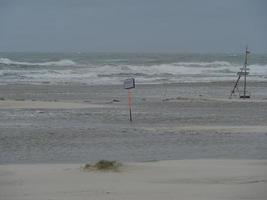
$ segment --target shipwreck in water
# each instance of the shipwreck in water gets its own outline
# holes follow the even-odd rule
[[[244,99],[250,98],[250,94],[247,90],[247,77],[249,74],[249,68],[247,68],[248,62],[247,63],[248,57],[248,53],[249,55],[250,51],[248,51],[248,47],[246,47],[245,56],[245,60],[244,65],[240,70],[237,74],[238,77],[236,81],[235,82],[234,86],[229,97],[230,98],[238,92],[239,98]],[[243,83],[242,85],[242,81],[243,79]]]

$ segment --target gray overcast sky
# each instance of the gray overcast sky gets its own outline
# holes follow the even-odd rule
[[[253,51],[259,53],[267,53],[267,0],[262,0],[0,0],[0,52],[6,51],[55,52],[167,52],[197,52],[201,53],[214,52],[241,52],[247,43]]]

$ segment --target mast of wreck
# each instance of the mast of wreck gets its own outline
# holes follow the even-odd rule
[[[245,58],[245,62],[243,67],[239,69],[241,70],[241,71],[237,73],[238,77],[233,88],[229,97],[230,98],[231,98],[233,94],[234,94],[237,89],[238,92],[238,85],[240,80],[243,75],[244,77],[243,89],[243,93],[241,96],[239,92],[239,97],[244,99],[246,98],[250,98],[249,94],[248,96],[247,93],[247,89],[246,91],[247,85],[246,81],[247,79],[247,75],[249,74],[248,70],[249,70],[247,67],[248,61],[247,63],[248,55],[250,52],[248,50],[248,46],[246,47]]]
[[[244,67],[244,73],[245,71],[244,76],[244,86],[243,97],[245,98],[249,97],[246,95],[246,83],[247,73],[248,75],[247,70],[247,59],[248,55],[250,52],[248,50],[248,45],[246,48],[245,60]]]

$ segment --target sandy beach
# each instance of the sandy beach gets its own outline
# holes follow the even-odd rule
[[[81,170],[82,164],[34,164],[12,165],[0,165],[0,199],[7,200],[56,200],[60,199],[69,200],[96,199],[137,200],[141,199],[152,200],[170,199],[211,200],[223,200],[250,199],[265,200],[267,195],[267,160],[200,160],[159,161],[161,162],[132,163],[126,163],[119,172],[99,172],[95,171],[89,172]]]
[[[267,169],[267,118],[266,83],[256,83],[250,84],[256,94],[253,98],[247,101],[236,99],[228,99],[228,90],[231,83],[217,83],[188,84],[168,85],[140,85],[133,92],[133,123],[128,121],[127,92],[119,86],[54,85],[12,85],[0,86],[1,97],[0,110],[0,199],[7,200],[72,200],[95,199],[133,200],[142,199],[150,200],[165,199],[216,200],[255,199],[262,200],[266,199]],[[116,160],[123,163],[123,167],[117,172],[86,172],[81,169],[85,163],[93,163],[101,159]]]
[[[4,100],[0,101],[0,109],[74,109],[91,108],[104,107],[108,107],[108,105],[104,105],[87,103],[83,103],[67,102],[60,102],[46,101],[42,101],[16,100]]]

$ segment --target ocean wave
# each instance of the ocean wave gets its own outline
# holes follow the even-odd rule
[[[181,62],[179,63],[160,64],[156,65],[120,65],[116,66],[112,65],[107,65],[99,66],[94,68],[94,72],[101,76],[117,76],[115,75],[122,76],[131,76],[129,75],[136,76],[147,76],[145,77],[152,76],[165,76],[190,75],[196,75],[206,73],[235,73],[235,70],[239,70],[239,66],[234,66],[227,62],[221,62],[199,63],[191,63],[193,62],[187,63]]]
[[[228,66],[232,66],[233,64],[229,62],[225,61],[215,61],[211,62],[181,62],[173,63],[174,65],[179,66],[194,67],[215,67]]]
[[[155,83],[198,82],[206,82],[224,80],[236,80],[236,74],[242,66],[242,64],[235,64],[225,61],[203,62],[180,62],[159,64],[147,65],[123,64],[116,64],[112,63],[108,64],[90,64],[84,65],[78,64],[71,60],[66,59],[57,61],[45,62],[20,62],[11,60],[7,58],[0,58],[0,64],[2,64],[2,69],[0,66],[0,83],[3,82],[13,83],[28,82],[32,83],[45,82],[57,83],[62,82],[76,82],[89,84],[93,85],[97,84],[117,84],[122,83],[125,78],[134,77],[140,83],[148,84]],[[254,64],[248,66],[250,74],[249,78],[255,80],[266,80],[267,74],[267,65]],[[52,68],[48,66],[64,66]],[[43,66],[41,67],[26,67],[28,66]]]
[[[8,58],[0,58],[0,64],[10,65],[14,65],[31,66],[73,66],[77,65],[76,62],[73,61],[68,59],[64,59],[56,61],[42,62],[35,62],[37,63],[32,62],[28,62],[14,61]]]

